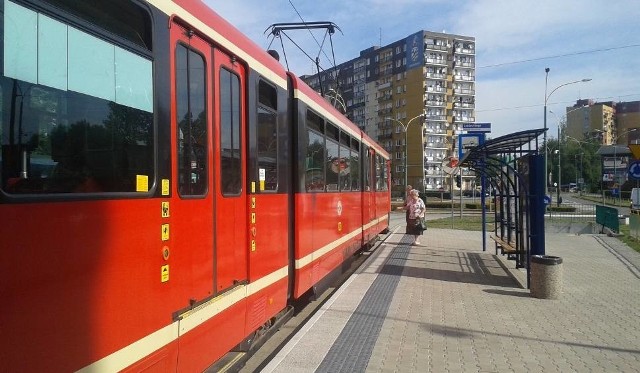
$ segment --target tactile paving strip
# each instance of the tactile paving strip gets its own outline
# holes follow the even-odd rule
[[[399,245],[395,247],[382,268],[380,273],[366,293],[362,300],[316,371],[331,373],[344,372],[352,373],[365,371],[381,329],[410,251],[410,243],[413,237],[409,235],[404,235]]]

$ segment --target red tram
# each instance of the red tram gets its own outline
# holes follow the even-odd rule
[[[2,32],[0,91],[0,217],[0,299],[0,372],[203,371],[232,351],[241,350],[289,309],[293,301],[321,284],[390,223],[389,155],[317,94],[199,0],[122,0],[100,1],[46,0],[0,0]]]

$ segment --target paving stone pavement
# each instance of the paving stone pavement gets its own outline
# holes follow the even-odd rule
[[[640,372],[640,255],[616,239],[602,235],[546,234],[546,254],[563,257],[563,292],[559,300],[535,299],[521,286],[526,284],[526,271],[514,268],[516,263],[495,255],[492,243],[487,243],[488,251],[482,252],[482,237],[480,232],[429,228],[422,240],[424,246],[411,246],[400,228],[389,235],[363,267],[346,282],[262,371],[271,372],[552,372]]]

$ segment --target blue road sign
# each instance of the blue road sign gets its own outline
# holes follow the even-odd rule
[[[640,180],[640,160],[635,160],[630,163],[628,169],[628,175],[629,179],[636,180]]]
[[[463,123],[462,126],[462,130],[464,130],[470,132],[491,132],[491,123]]]
[[[545,195],[544,198],[544,202],[545,206],[546,206],[550,205],[552,201],[552,197],[549,195]]]

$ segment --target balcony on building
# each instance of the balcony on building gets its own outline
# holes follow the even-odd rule
[[[453,80],[456,81],[475,81],[475,76],[471,75],[458,74],[454,74],[453,76]]]
[[[433,85],[429,86],[429,85],[425,87],[425,93],[446,93],[446,87],[444,86]]]
[[[425,62],[427,65],[431,65],[446,66],[447,64],[447,59],[445,58],[439,58],[427,57],[426,59],[425,57]]]
[[[424,145],[424,150],[432,150],[436,149],[441,150],[448,149],[448,144],[444,141],[434,141],[430,142],[425,142]]]
[[[424,47],[426,51],[427,50],[443,51],[447,51],[448,49],[448,45],[447,47],[446,43],[439,44],[429,43],[425,43]]]
[[[444,100],[439,100],[427,99],[429,100],[425,100],[424,103],[425,107],[445,107],[446,104]]]
[[[389,62],[393,60],[393,54],[391,54],[380,58],[379,62],[380,64]]]
[[[424,163],[428,165],[439,165],[442,163],[442,159],[437,157],[429,156],[430,157],[425,156],[424,159]]]
[[[379,141],[392,139],[392,137],[393,131],[379,131],[378,136]]]
[[[386,101],[392,100],[393,96],[392,94],[385,94],[383,95],[377,99],[378,103],[380,103]]]
[[[473,97],[468,97],[462,98],[464,97],[459,97],[457,101],[455,103],[455,107],[459,109],[461,108],[464,109],[474,109],[475,107],[475,101]]]
[[[446,115],[437,113],[431,113],[427,112],[425,117],[427,121],[446,121]]]
[[[423,130],[423,136],[433,135],[436,136],[446,136],[447,134],[447,130],[443,128],[437,128],[436,126],[430,127],[425,126]]]
[[[392,74],[393,73],[393,69],[392,65],[387,65],[389,66],[380,69],[379,74],[380,77],[384,77]]]
[[[474,43],[470,42],[462,41],[455,41],[454,44],[454,53],[456,54],[469,55],[475,55],[475,47]]]
[[[454,88],[453,91],[454,94],[459,95],[475,95],[475,90],[471,88]]]
[[[455,119],[456,123],[471,123],[475,122],[475,117],[471,116],[459,115],[461,116],[455,116]]]
[[[473,61],[464,61],[457,60],[453,61],[453,66],[456,68],[465,68],[474,69],[475,67],[475,62]]]

